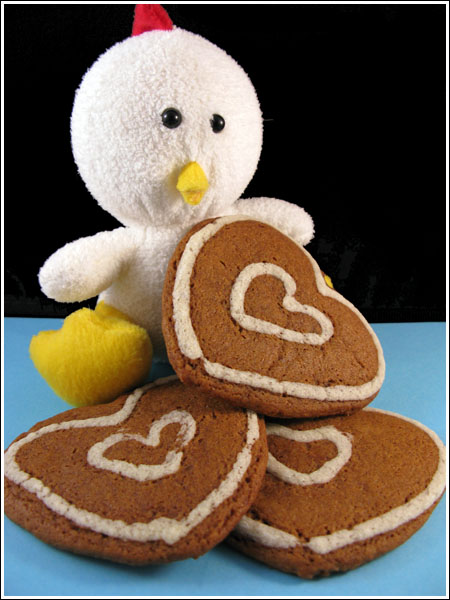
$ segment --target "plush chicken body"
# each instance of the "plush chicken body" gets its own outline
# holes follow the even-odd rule
[[[166,13],[156,5],[137,5],[136,19],[144,19],[144,26],[134,27],[135,35],[116,45],[102,55],[86,74],[76,94],[71,123],[73,152],[80,173],[88,189],[101,206],[124,226],[67,244],[48,259],[38,274],[42,290],[49,297],[62,302],[76,302],[99,296],[100,303],[99,318],[111,318],[133,323],[147,332],[152,340],[155,357],[165,356],[161,327],[161,293],[168,261],[181,237],[196,223],[206,218],[234,214],[243,214],[271,224],[305,245],[313,236],[313,221],[303,209],[283,201],[271,198],[239,199],[256,170],[262,146],[262,117],[255,90],[243,69],[222,50],[198,35],[172,27]],[[96,403],[114,397],[117,389],[99,396],[82,389],[80,372],[88,367],[83,364],[78,370],[76,399],[56,385],[41,364],[51,362],[41,350],[40,334],[32,342],[31,353],[36,366],[57,392],[72,404]],[[100,328],[92,333],[101,352]],[[143,362],[140,377],[149,369],[148,356]],[[140,32],[153,27],[156,17],[158,29]],[[67,363],[72,359],[66,346]],[[93,387],[101,388],[100,378]],[[68,369],[59,369],[67,377]]]

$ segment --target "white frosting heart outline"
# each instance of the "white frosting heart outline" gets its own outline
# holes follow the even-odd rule
[[[190,290],[191,278],[197,257],[205,243],[223,227],[236,221],[256,221],[252,218],[241,214],[218,218],[204,226],[190,237],[184,249],[177,266],[172,296],[173,317],[175,334],[180,352],[191,360],[200,359],[207,373],[217,379],[267,390],[279,394],[322,401],[349,401],[366,399],[378,392],[383,382],[385,374],[385,363],[381,345],[371,326],[357,308],[337,292],[326,284],[317,263],[301,245],[297,244],[309,260],[314,272],[317,288],[320,294],[336,299],[355,313],[364,325],[372,339],[376,349],[378,358],[378,370],[373,379],[360,385],[344,385],[326,386],[281,380],[254,372],[238,370],[216,362],[209,361],[204,355],[193,327],[190,312]]]
[[[326,554],[350,544],[368,539],[395,529],[411,520],[415,519],[432,506],[440,497],[445,490],[446,476],[446,451],[444,445],[436,433],[420,422],[411,418],[400,415],[391,411],[370,407],[366,407],[361,410],[394,416],[412,424],[421,429],[431,438],[438,448],[439,456],[437,468],[427,487],[421,492],[403,505],[394,508],[382,514],[355,525],[352,529],[344,529],[328,534],[311,537],[307,543],[303,542],[296,536],[275,527],[256,521],[245,515],[234,530],[238,535],[248,538],[267,547],[280,548],[292,548],[296,546],[302,546],[307,547],[317,554]]]
[[[239,274],[233,284],[230,296],[230,314],[242,328],[248,330],[275,336],[285,340],[302,344],[321,345],[332,337],[334,330],[333,324],[327,316],[313,306],[299,303],[294,297],[297,287],[294,278],[282,268],[275,264],[262,262],[248,264]],[[246,293],[254,277],[269,275],[277,278],[283,282],[286,292],[282,304],[284,308],[290,312],[298,312],[308,315],[317,321],[321,327],[321,333],[304,333],[282,327],[268,321],[248,315],[245,311],[244,304]]]
[[[179,469],[183,455],[182,451],[169,450],[163,463],[154,465],[146,464],[136,465],[120,459],[109,459],[104,456],[105,451],[118,443],[128,440],[135,440],[146,446],[156,447],[160,442],[160,435],[163,428],[172,423],[178,423],[181,425],[174,444],[179,444],[181,448],[187,445],[195,435],[196,423],[189,412],[181,410],[174,410],[153,422],[146,437],[140,435],[120,432],[107,437],[90,448],[87,457],[88,463],[98,468],[108,470],[142,482],[159,479],[174,473]]]
[[[213,490],[183,518],[179,520],[172,518],[160,517],[147,522],[127,523],[120,519],[110,519],[77,507],[55,493],[40,480],[20,468],[15,459],[16,454],[21,447],[45,434],[61,430],[76,428],[110,426],[118,425],[130,416],[142,395],[151,388],[174,380],[178,377],[171,376],[154,382],[136,390],[128,396],[122,408],[115,413],[106,416],[83,419],[78,419],[51,424],[31,432],[10,445],[4,456],[4,473],[11,481],[35,495],[51,510],[72,521],[77,525],[109,536],[132,541],[145,542],[161,540],[171,545],[177,542],[184,537],[222,503],[234,493],[238,487],[251,463],[253,446],[259,437],[259,426],[257,414],[247,409],[247,428],[245,444],[238,454],[232,468],[218,486]]]
[[[352,447],[351,436],[342,432],[333,426],[327,426],[316,428],[309,430],[296,430],[284,426],[273,424],[266,424],[266,429],[267,435],[275,435],[298,442],[306,443],[316,441],[328,440],[334,443],[338,452],[336,456],[329,460],[324,462],[322,466],[310,473],[305,473],[292,469],[283,463],[279,461],[269,452],[267,471],[281,480],[291,484],[305,486],[330,482],[350,459],[352,452]]]

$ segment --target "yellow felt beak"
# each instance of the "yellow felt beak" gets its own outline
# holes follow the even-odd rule
[[[196,205],[199,204],[209,185],[206,175],[200,165],[196,162],[190,162],[182,169],[177,181],[176,188],[182,195],[185,202],[192,205]]]

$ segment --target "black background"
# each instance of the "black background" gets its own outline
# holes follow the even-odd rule
[[[165,5],[175,25],[202,35],[231,54],[247,72],[255,85],[266,122],[262,155],[257,171],[244,196],[275,196],[303,206],[314,218],[316,234],[308,248],[338,289],[373,322],[445,320],[446,244],[445,147],[445,5],[416,5],[320,5]],[[85,71],[103,51],[131,34],[134,6],[110,4],[48,5],[5,5],[5,316],[64,316],[81,305],[61,305],[48,300],[39,289],[37,272],[47,257],[66,242],[119,226],[116,220],[100,208],[86,190],[71,155],[69,123],[74,93]]]

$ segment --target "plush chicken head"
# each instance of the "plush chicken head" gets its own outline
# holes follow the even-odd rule
[[[103,54],[85,75],[76,95],[71,122],[73,151],[81,175],[91,193],[102,207],[127,226],[163,226],[181,224],[189,225],[213,214],[225,214],[227,207],[240,197],[255,172],[262,146],[262,118],[255,90],[243,69],[225,52],[200,36],[173,26],[166,12],[158,5],[137,5],[132,37],[117,44]]]

